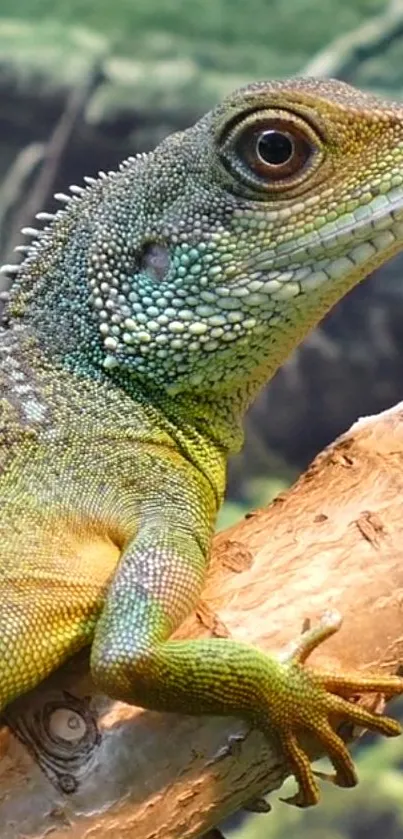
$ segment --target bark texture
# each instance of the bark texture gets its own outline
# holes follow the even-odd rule
[[[213,562],[201,605],[178,632],[180,636],[229,635],[276,652],[298,636],[306,620],[315,621],[327,608],[338,609],[345,616],[342,630],[311,656],[313,664],[352,669],[395,671],[403,657],[403,403],[384,413],[361,421],[320,455],[293,488],[271,504],[215,538]],[[240,721],[154,714],[96,697],[88,676],[85,654],[80,656],[32,693],[10,707],[0,741],[0,819],[2,839],[39,838],[50,834],[54,839],[182,839],[203,836],[229,814],[250,800],[259,806],[259,796],[278,787],[287,773],[280,754]],[[381,699],[374,696],[372,706],[381,707]]]

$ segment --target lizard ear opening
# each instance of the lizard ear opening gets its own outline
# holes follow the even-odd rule
[[[299,116],[291,112],[274,109],[258,110],[243,115],[229,125],[221,138],[219,150],[220,157],[225,167],[236,180],[239,189],[243,185],[268,195],[283,194],[285,198],[289,189],[300,184],[319,166],[324,156],[322,142],[311,126]]]

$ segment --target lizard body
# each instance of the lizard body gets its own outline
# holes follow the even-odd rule
[[[399,725],[346,701],[353,691],[380,690],[389,696],[403,691],[403,680],[390,676],[365,677],[316,673],[301,666],[312,648],[336,628],[332,623],[308,634],[288,660],[279,660],[232,639],[176,641],[169,637],[198,600],[205,576],[215,519],[224,494],[227,456],[242,445],[242,416],[255,395],[304,335],[348,289],[403,247],[403,108],[373,99],[341,83],[295,80],[252,85],[234,93],[192,128],[167,138],[154,152],[125,161],[119,171],[88,180],[87,188],[73,187],[65,208],[53,217],[38,214],[49,223],[36,236],[16,274],[0,339],[0,599],[0,707],[33,687],[82,646],[92,643],[91,666],[96,685],[111,696],[158,710],[237,715],[278,736],[301,788],[293,800],[301,806],[317,802],[318,787],[296,734],[301,727],[316,732],[336,767],[336,782],[348,787],[356,781],[347,749],[327,721],[332,712],[387,734],[399,733]]]

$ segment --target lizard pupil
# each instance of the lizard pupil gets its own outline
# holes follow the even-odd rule
[[[257,139],[257,153],[262,162],[274,166],[278,166],[282,165],[290,160],[294,153],[294,143],[292,137],[287,133],[286,133],[274,129],[263,132]]]

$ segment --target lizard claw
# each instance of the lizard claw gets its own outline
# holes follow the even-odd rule
[[[299,744],[295,735],[289,732],[287,735],[282,737],[281,741],[284,754],[296,779],[298,786],[297,793],[292,796],[285,798],[279,798],[282,802],[302,808],[316,805],[320,796],[319,787],[315,779],[313,771],[305,753]]]
[[[402,731],[398,721],[379,715],[347,699],[354,695],[367,692],[382,694],[388,697],[403,693],[403,679],[397,676],[328,672],[302,667],[305,661],[314,648],[340,628],[341,619],[338,613],[327,613],[322,621],[315,628],[310,628],[279,657],[286,669],[288,678],[282,693],[283,702],[287,702],[288,691],[290,705],[275,709],[272,717],[284,754],[298,785],[298,790],[295,795],[281,800],[298,807],[314,806],[319,801],[319,788],[316,778],[323,778],[341,787],[354,787],[357,783],[357,776],[353,761],[343,740],[330,725],[329,718],[341,719],[358,726],[389,736],[399,735]],[[336,772],[330,776],[313,770],[306,753],[298,741],[297,734],[302,729],[314,735],[333,765]]]

